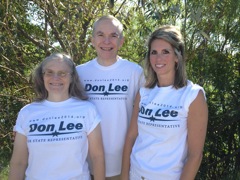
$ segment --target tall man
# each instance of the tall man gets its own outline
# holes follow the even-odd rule
[[[89,97],[89,100],[95,104],[102,118],[101,125],[105,155],[106,171],[106,180],[116,180],[120,179],[122,154],[125,138],[132,112],[134,99],[143,79],[143,71],[140,66],[118,56],[118,51],[124,43],[123,32],[123,26],[119,20],[112,16],[108,15],[102,17],[95,22],[93,26],[92,43],[93,46],[96,50],[97,54],[96,58],[84,64],[77,66],[77,70],[81,80]]]

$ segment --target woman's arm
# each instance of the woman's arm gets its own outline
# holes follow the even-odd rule
[[[10,163],[10,167],[9,180],[24,180],[25,176],[25,172],[28,164],[28,154],[27,141],[26,137],[21,134],[17,133],[16,134],[14,142],[14,147],[12,157]]]
[[[129,128],[126,136],[124,148],[123,153],[122,166],[121,179],[123,180],[127,180],[129,179],[130,161],[130,155],[137,136],[138,134],[138,127],[137,123],[139,108],[140,96],[139,92],[136,96],[136,97],[132,114],[132,116]]]
[[[202,153],[204,145],[206,135],[208,119],[208,109],[207,104],[202,91],[199,91],[199,92],[196,98],[191,104],[189,110],[187,128],[188,126],[188,140],[187,138],[188,146],[188,150],[187,161],[183,169],[183,171],[181,175],[181,180],[194,180],[200,166],[202,159]]]
[[[96,128],[90,133],[88,137],[89,145],[89,151],[91,162],[92,163],[94,180],[105,180],[105,166],[104,153],[102,141],[101,128],[99,123]]]

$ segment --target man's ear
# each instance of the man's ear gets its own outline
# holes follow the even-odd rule
[[[121,48],[123,44],[125,39],[124,38],[123,36],[120,40],[120,46]]]

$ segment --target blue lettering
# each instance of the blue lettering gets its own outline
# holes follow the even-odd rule
[[[64,121],[61,121],[59,128],[59,131],[63,131],[67,129],[68,130],[73,130],[74,128],[79,130],[83,128],[83,125],[80,123],[75,124],[73,123],[68,123],[65,127],[64,125]]]
[[[147,115],[151,115],[151,114],[153,110],[151,109],[146,109],[142,106],[141,105],[140,112],[142,114]]]
[[[124,86],[117,85],[113,87],[112,83],[110,83],[109,86],[108,91],[125,91],[123,92],[127,91],[128,88],[125,84]]]
[[[170,113],[170,111],[168,110],[164,110],[162,113],[163,118],[164,117],[168,117]]]
[[[86,84],[85,87],[85,91],[105,91],[105,86],[103,85],[98,86],[96,85]]]
[[[157,116],[161,117],[161,112],[160,114],[161,109],[160,109],[156,111],[155,116]]]
[[[59,129],[59,131],[64,130],[66,130],[66,128],[63,128],[64,121],[61,121]]]
[[[28,132],[34,132],[37,128],[37,124],[31,124],[30,127],[30,131]]]
[[[170,114],[171,114],[172,117],[177,117],[178,116],[178,112],[173,110],[172,110]]]

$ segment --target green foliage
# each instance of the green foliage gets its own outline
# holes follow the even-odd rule
[[[95,57],[95,52],[91,46],[92,25],[96,18],[106,14],[112,14],[121,20],[124,25],[125,42],[118,55],[140,64],[143,61],[146,51],[146,43],[148,35],[160,25],[171,24],[180,26],[185,39],[187,62],[187,70],[189,79],[203,86],[206,91],[209,109],[209,123],[202,164],[196,179],[240,179],[239,171],[240,165],[240,127],[239,123],[240,111],[240,53],[239,49],[240,35],[239,19],[240,9],[240,0],[222,0],[199,1],[191,0],[187,1],[177,0],[170,1],[162,0],[149,0],[115,1],[109,0],[91,1],[71,0],[67,1],[57,0],[53,1],[37,0],[29,1],[25,0],[19,1],[13,0],[8,2],[3,1],[0,5],[0,79],[1,86],[0,91],[0,172],[4,169],[2,174],[6,173],[11,154],[12,146],[11,134],[18,112],[23,106],[31,101],[34,95],[29,78],[35,66],[47,55],[56,51],[62,51],[71,55],[77,64],[85,62]]]
[[[3,180],[8,180],[9,168],[10,167],[6,166],[2,169],[1,167],[0,172],[0,179]]]

